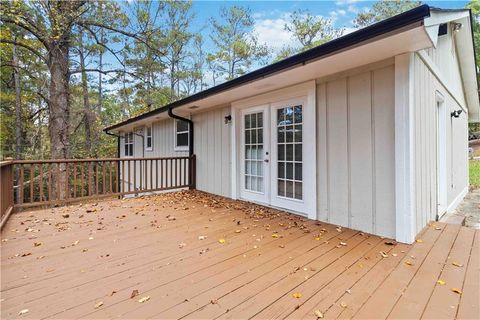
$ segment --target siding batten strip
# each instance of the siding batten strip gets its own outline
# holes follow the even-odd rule
[[[371,112],[370,117],[371,115],[371,138],[372,144],[371,142],[372,150],[371,148],[372,166],[372,225],[372,233],[375,234],[376,232],[376,223],[377,215],[376,208],[377,210],[376,193],[376,142],[375,119],[375,76],[374,71],[370,71],[370,97],[371,103],[370,108]]]

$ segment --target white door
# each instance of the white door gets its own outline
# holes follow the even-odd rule
[[[304,120],[305,114],[305,99],[295,99],[252,108],[244,109],[241,114],[241,169],[240,175],[241,197],[246,200],[267,204],[277,207],[287,209],[301,213],[308,213],[307,201],[305,193],[305,179],[311,184],[316,177],[305,177],[306,171],[305,158],[308,151],[305,146],[306,141]],[[315,153],[314,144],[308,144],[311,153]]]
[[[305,145],[305,128],[304,124],[305,116],[305,99],[296,99],[272,104],[271,109],[271,196],[270,203],[274,206],[284,208],[303,213],[307,213],[304,179],[306,173],[304,162],[306,150]],[[310,152],[316,152],[314,146],[310,146]]]
[[[269,146],[270,132],[269,109],[267,105],[242,110],[241,125],[242,130],[241,139],[240,183],[241,185],[241,197],[244,199],[265,204],[269,204],[270,169],[269,160]]]

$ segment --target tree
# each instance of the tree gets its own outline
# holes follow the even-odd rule
[[[421,5],[423,3],[420,1],[406,0],[383,0],[377,2],[373,4],[371,8],[366,11],[358,13],[356,17],[353,22],[355,28],[362,28],[370,25],[393,16],[409,10]]]
[[[219,73],[229,80],[244,74],[250,69],[253,62],[266,58],[269,54],[268,48],[264,45],[258,43],[258,38],[252,34],[252,30],[254,22],[250,10],[239,6],[233,6],[229,8],[222,8],[220,14],[221,21],[213,18],[210,20],[213,28],[211,38],[217,50],[209,57],[211,65],[215,67],[215,71]]]
[[[474,35],[475,57],[477,66],[480,66],[480,1],[474,0],[468,3],[466,7],[471,10],[472,15],[473,19],[473,31]],[[480,131],[480,123],[470,123],[469,126],[471,130],[476,131]],[[477,67],[477,82],[480,83],[480,73]],[[480,97],[480,91],[479,93],[479,99]]]
[[[277,55],[276,60],[279,60],[300,52],[307,50],[336,38],[343,34],[344,30],[335,28],[332,20],[324,17],[312,15],[308,10],[297,10],[289,15],[289,22],[285,24],[284,29],[292,34],[293,39],[301,45],[299,46],[284,46]]]

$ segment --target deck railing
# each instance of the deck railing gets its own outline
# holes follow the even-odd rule
[[[60,205],[76,201],[118,196],[140,194],[159,191],[183,188],[195,188],[195,156],[186,156],[184,157],[123,158],[85,159],[31,160],[11,160],[1,162],[1,201],[0,208],[3,220],[4,215],[15,208],[22,208],[39,206]]]

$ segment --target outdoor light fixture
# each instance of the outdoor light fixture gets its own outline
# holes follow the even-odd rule
[[[456,111],[451,112],[451,117],[458,118],[459,118],[460,114],[464,111],[460,109],[458,110],[454,110]]]
[[[224,121],[226,125],[227,124],[230,123],[232,120],[232,116],[230,115],[228,115],[224,117]]]
[[[464,26],[460,23],[453,22],[452,25],[452,31],[456,32],[460,31],[460,29]]]

